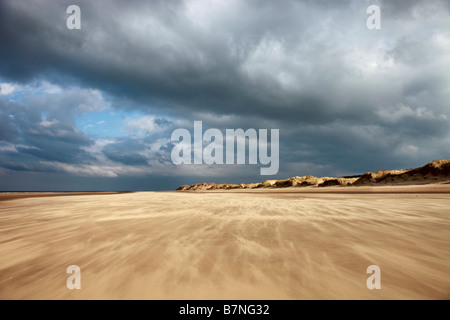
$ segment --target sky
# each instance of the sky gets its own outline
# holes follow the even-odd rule
[[[247,183],[305,175],[328,176],[355,175],[382,169],[401,169],[417,167],[436,159],[450,158],[450,0],[336,1],[332,0],[278,1],[252,0],[127,1],[41,0],[0,0],[0,191],[95,191],[172,190],[183,184],[206,182],[227,183]],[[214,165],[174,164],[170,156],[176,142],[171,141],[171,133],[178,128],[193,130],[194,121],[202,121],[204,129],[279,129],[279,172],[272,176],[260,176],[260,165]],[[66,22],[70,15],[65,11],[69,5],[78,5],[81,11],[81,29],[68,29]],[[370,15],[366,11],[369,5],[379,5],[381,12],[381,29],[368,29],[366,23]]]

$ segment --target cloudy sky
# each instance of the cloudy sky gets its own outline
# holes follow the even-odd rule
[[[173,189],[182,184],[205,182],[250,183],[270,178],[260,176],[260,165],[173,165],[170,155],[174,145],[170,140],[172,131],[177,128],[192,129],[194,120],[202,120],[204,128],[280,129],[280,170],[273,178],[285,178],[298,175],[336,176],[357,174],[380,169],[396,169],[420,166],[432,160],[450,157],[450,0],[355,1],[347,0],[264,1],[260,0],[112,1],[0,0],[0,190],[156,190]],[[81,8],[81,30],[68,30],[66,8],[73,3]],[[369,30],[366,25],[368,6],[373,4],[381,7],[381,30]]]

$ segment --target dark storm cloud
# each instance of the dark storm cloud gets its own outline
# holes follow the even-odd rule
[[[16,148],[24,157],[25,168],[32,165],[31,159],[69,163],[94,163],[93,156],[85,150],[95,143],[75,127],[73,119],[81,104],[77,91],[69,92],[72,86],[99,89],[112,99],[114,108],[162,114],[185,121],[204,120],[204,127],[229,128],[281,128],[281,175],[309,174],[308,170],[330,174],[361,172],[372,169],[410,166],[448,155],[450,144],[450,76],[447,71],[450,66],[450,5],[446,0],[360,1],[201,1],[14,1],[2,0],[0,7],[0,79],[25,84],[41,79],[54,83],[69,91],[59,100],[34,97],[25,103],[37,108],[11,110],[11,106],[3,104],[0,109],[0,140],[23,145]],[[158,135],[114,141],[102,147],[99,154],[116,163],[132,166],[150,165],[153,160],[164,165],[169,162],[170,144],[164,143],[153,153],[145,146],[169,134],[173,124],[154,122],[166,130]],[[72,4],[80,5],[82,14],[82,30],[66,29],[66,7]],[[366,29],[366,8],[372,4],[380,5],[382,12],[382,30]],[[84,105],[96,104],[95,99]]]
[[[134,1],[126,4],[117,0],[109,3],[78,1],[82,11],[83,25],[80,31],[70,31],[65,28],[65,9],[71,1],[52,1],[20,2],[5,1],[2,8],[1,37],[8,45],[2,48],[2,74],[16,80],[47,73],[49,77],[58,77],[67,74],[87,85],[103,89],[119,96],[131,96],[153,109],[162,108],[168,112],[211,111],[220,114],[258,115],[287,121],[324,123],[333,121],[337,118],[351,118],[356,112],[363,113],[355,122],[362,120],[373,111],[368,101],[362,107],[353,87],[342,87],[339,83],[365,69],[363,65],[354,66],[359,61],[349,61],[348,57],[357,42],[367,51],[367,44],[354,36],[354,29],[365,32],[365,5],[357,2],[313,1],[285,2],[281,5],[270,2],[243,2],[227,7],[220,13],[213,13],[219,20],[202,22],[206,17],[191,13],[194,2],[169,1],[163,2]],[[368,76],[360,79],[362,84],[357,90],[363,94],[376,89],[382,95],[388,84],[372,80]],[[386,3],[386,7],[400,13],[424,4],[423,0],[397,6]],[[333,99],[333,91],[340,91],[348,96],[345,102]],[[362,10],[363,14],[350,20],[348,16]],[[436,83],[430,82],[427,86],[432,87]],[[405,46],[403,52],[411,52]],[[435,6],[442,2],[432,1]]]
[[[314,41],[298,48],[291,43],[305,43],[305,37],[314,37],[315,29],[308,26],[315,21],[307,13],[328,16],[324,8],[336,8],[327,1],[298,3],[284,2],[284,7],[270,2],[242,2],[238,7],[217,15],[223,18],[216,24],[209,23],[205,28],[196,24],[195,16],[189,16],[187,4],[182,2],[158,2],[132,1],[132,5],[117,1],[106,4],[99,2],[79,2],[83,13],[83,29],[79,32],[70,32],[65,27],[65,7],[69,2],[38,1],[31,3],[4,2],[1,36],[9,45],[2,49],[2,73],[14,79],[21,79],[45,72],[56,77],[62,73],[70,74],[84,83],[109,90],[116,95],[132,95],[153,107],[162,107],[171,110],[185,111],[198,110],[222,113],[257,114],[289,120],[301,115],[302,121],[331,121],[336,114],[323,97],[323,91],[328,90],[325,80],[333,76],[337,81],[343,72],[341,57],[334,58],[333,43]],[[310,60],[312,56],[318,59],[310,67],[322,69],[323,74],[302,75],[303,67],[293,70],[299,74],[289,74],[300,90],[286,90],[277,79],[277,73],[291,67],[290,54],[296,54],[298,59]],[[281,55],[281,61],[270,61],[271,55]],[[285,47],[278,53],[276,46],[281,44]],[[310,89],[318,86],[322,87],[320,91]],[[261,52],[261,58],[251,58]],[[339,70],[329,72],[328,67]]]
[[[125,139],[125,140],[106,145],[102,151],[109,159],[123,164],[130,165],[148,165],[146,158],[137,152],[142,151],[146,148],[140,141],[131,139]]]
[[[442,10],[446,11],[450,10],[450,2],[447,0],[432,1],[424,0],[380,0],[372,2],[381,6],[388,16],[396,18],[411,18],[412,15],[417,14],[422,14],[426,16],[427,14],[436,10]]]

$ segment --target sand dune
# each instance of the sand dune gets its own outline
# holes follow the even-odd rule
[[[201,193],[159,192],[101,195],[85,195],[18,199],[0,202],[0,299],[113,299],[363,299],[450,299],[450,185],[421,186],[428,193],[413,193],[415,187],[380,187],[385,193],[356,193],[351,190],[374,190],[370,187],[341,188],[348,193],[333,193],[334,188],[319,188],[265,189],[221,191]],[[82,289],[71,291],[66,288],[66,268],[70,265],[80,265]],[[381,267],[381,290],[368,290],[366,286],[366,267],[374,264]]]
[[[341,186],[375,186],[380,185],[433,184],[439,182],[444,183],[450,181],[450,159],[433,161],[419,168],[404,170],[382,170],[375,172],[369,172],[357,177],[350,178],[342,177],[335,178],[329,177],[315,177],[310,175],[301,177],[294,177],[283,180],[267,180],[261,183],[243,184],[226,184],[202,183],[191,185],[182,185],[176,190],[181,191],[199,191],[223,189],[227,190],[232,189],[246,189],[269,188],[303,187],[316,186],[320,187]]]

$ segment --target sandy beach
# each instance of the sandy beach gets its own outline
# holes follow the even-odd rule
[[[325,188],[300,188],[197,192],[147,192],[116,194],[81,194],[74,196],[11,197],[0,202],[0,299],[450,299],[450,184],[416,186]],[[366,268],[377,264],[381,270],[381,290],[369,290],[366,286]],[[81,269],[81,290],[69,290],[66,286],[68,265],[78,265]]]

